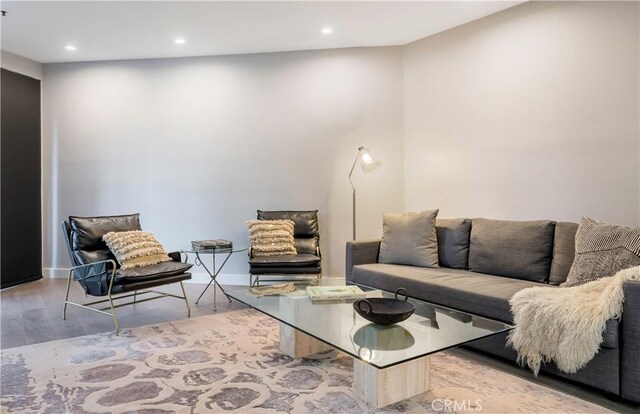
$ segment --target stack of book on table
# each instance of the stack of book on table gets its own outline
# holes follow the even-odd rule
[[[365,293],[357,286],[311,286],[306,288],[307,295],[310,297],[313,302],[321,302],[336,301],[360,299],[365,297]]]
[[[192,241],[191,243],[194,250],[202,251],[211,250],[228,249],[232,249],[233,245],[231,241],[220,239],[216,239],[212,240],[208,240]]]

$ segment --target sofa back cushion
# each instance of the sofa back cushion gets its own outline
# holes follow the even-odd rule
[[[458,218],[454,219],[436,219],[436,229],[437,237],[439,266],[456,269],[468,269],[469,248],[471,229],[471,219],[463,218]]]
[[[557,285],[565,282],[574,260],[575,252],[575,240],[578,224],[570,222],[557,222],[555,229],[553,255],[549,281],[550,284]]]
[[[539,282],[547,282],[549,278],[553,249],[555,222],[546,220],[534,221],[516,221],[494,220],[478,218],[472,220],[469,255],[469,270],[477,272]]]
[[[72,255],[77,265],[86,264],[109,259],[115,260],[115,256],[111,252],[102,238],[106,233],[111,232],[141,230],[140,222],[138,213],[134,214],[114,216],[85,217],[69,216],[70,235],[70,247]]]

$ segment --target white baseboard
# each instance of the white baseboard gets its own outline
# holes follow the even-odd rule
[[[249,274],[220,274],[217,278],[218,283],[225,285],[249,285]],[[43,276],[49,278],[67,278],[69,269],[67,268],[43,268]],[[207,284],[210,280],[210,276],[204,272],[191,272],[193,278],[184,282],[184,283]]]

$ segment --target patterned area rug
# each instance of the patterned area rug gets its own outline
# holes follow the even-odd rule
[[[353,363],[350,357],[332,350],[311,358],[293,359],[278,351],[278,323],[272,319],[252,310],[243,310],[158,325],[124,330],[118,338],[112,334],[100,334],[10,349],[2,351],[1,386],[3,412],[84,413],[90,412],[185,413],[221,412],[262,413],[361,413],[373,411],[354,398],[351,388]],[[460,357],[444,352],[432,356],[432,391],[387,407],[377,412],[477,412],[586,413],[607,412],[603,408]]]

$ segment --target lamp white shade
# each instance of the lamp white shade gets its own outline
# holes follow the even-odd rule
[[[377,168],[380,164],[380,162],[375,160],[371,152],[368,148],[364,147],[360,147],[358,150],[358,162],[363,172],[367,173],[368,172],[372,171]]]
[[[363,172],[366,173],[372,171],[377,168],[380,164],[380,162],[375,160],[369,149],[363,146],[358,148],[358,152],[348,176],[351,185],[353,190],[352,195],[352,204],[353,226],[353,240],[356,240],[356,189],[352,181],[351,182],[351,177],[354,171],[356,164],[359,164]]]

